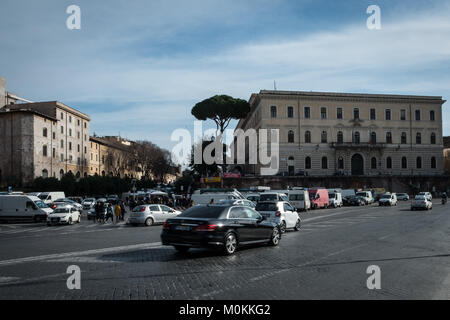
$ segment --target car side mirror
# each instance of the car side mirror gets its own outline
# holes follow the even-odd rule
[[[261,216],[258,218],[258,222],[261,222],[265,220],[267,218],[263,216]]]

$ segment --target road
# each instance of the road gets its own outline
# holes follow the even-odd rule
[[[301,214],[303,225],[299,232],[290,231],[284,234],[278,247],[261,246],[241,249],[234,256],[225,256],[205,250],[195,249],[184,255],[160,244],[161,226],[133,227],[122,223],[101,225],[84,220],[79,225],[51,227],[41,224],[0,224],[0,299],[254,299],[450,299],[450,205],[444,206],[435,201],[433,211],[409,211],[409,202],[404,202],[395,207],[349,207],[319,210]],[[81,290],[68,290],[66,283],[69,276],[66,272],[69,265],[78,265],[81,270]],[[368,290],[367,285],[367,268],[372,265],[379,266],[381,289]]]

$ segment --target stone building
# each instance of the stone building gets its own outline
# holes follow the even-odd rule
[[[65,173],[72,172],[76,177],[87,176],[89,172],[88,167],[90,117],[60,102],[52,101],[48,102],[9,104],[0,109],[0,151],[2,155],[0,159],[0,185],[10,184],[19,185],[29,184],[35,177],[50,177],[61,178]]]
[[[444,137],[444,148],[443,152],[444,162],[444,170],[446,174],[450,174],[450,136],[446,136],[448,137]]]
[[[287,91],[271,91],[264,90],[252,95],[250,99],[251,110],[246,118],[239,121],[236,129],[279,129],[280,144],[279,165],[279,173],[286,175],[315,175],[319,176],[346,175],[441,175],[443,170],[442,106],[445,102],[442,97],[381,94],[363,94]],[[248,164],[234,166],[245,174],[259,175],[261,166]]]

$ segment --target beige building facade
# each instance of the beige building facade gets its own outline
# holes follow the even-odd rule
[[[0,110],[0,145],[4,156],[0,158],[1,184],[9,183],[14,184],[28,184],[36,177],[50,177],[61,178],[64,174],[71,172],[77,177],[89,175],[88,166],[90,118],[86,115],[68,106],[56,101],[47,102],[12,104],[5,106]]]
[[[271,91],[263,90],[257,94],[253,94],[250,99],[251,110],[247,117],[239,121],[236,129],[278,129],[280,138],[279,151],[279,173],[286,175],[308,175],[321,176],[344,175],[439,175],[444,172],[443,161],[442,106],[445,102],[442,97],[401,95],[336,93],[291,91]],[[260,174],[261,165],[244,164],[235,166],[245,174]]]

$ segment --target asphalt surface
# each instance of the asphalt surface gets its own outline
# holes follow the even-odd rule
[[[225,256],[207,250],[195,249],[186,254],[179,254],[173,248],[160,245],[161,226],[135,227],[122,223],[99,225],[85,219],[79,225],[48,227],[44,224],[0,224],[0,299],[234,299],[450,299],[450,206],[434,201],[433,211],[409,211],[409,202],[402,202],[396,207],[368,206],[318,210],[300,214],[303,220],[301,231],[284,233],[279,247],[259,246],[241,249],[232,256]],[[66,283],[69,276],[66,272],[69,265],[77,265],[81,270],[81,290],[68,290]],[[373,265],[379,266],[381,289],[367,289],[367,268]]]

